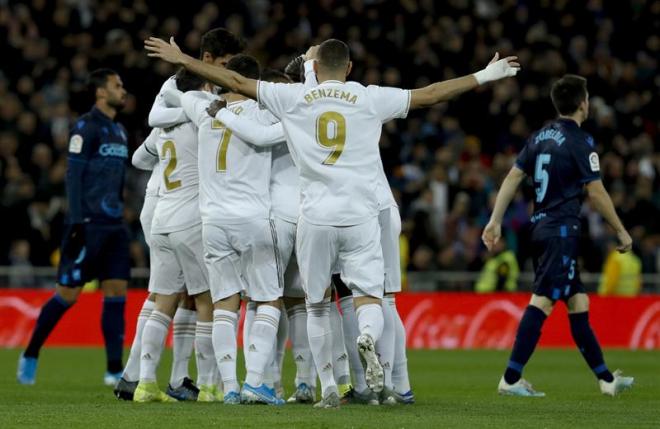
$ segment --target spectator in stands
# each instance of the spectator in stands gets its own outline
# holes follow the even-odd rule
[[[602,270],[602,274],[598,290],[599,295],[606,296],[637,296],[641,290],[642,285],[641,278],[641,263],[640,259],[634,252],[620,253],[616,250],[617,242],[610,240],[607,245],[608,247],[608,255]]]
[[[475,291],[479,293],[504,292],[515,292],[518,287],[518,279],[520,271],[515,253],[511,250],[507,248],[506,239],[507,234],[504,229],[501,236],[504,238],[498,241],[489,255],[479,275],[479,278],[475,285]]]

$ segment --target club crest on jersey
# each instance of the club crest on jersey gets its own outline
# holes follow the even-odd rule
[[[75,134],[70,138],[69,147],[69,152],[78,154],[81,153],[83,144],[83,139],[81,135],[77,134]]]
[[[590,167],[592,172],[596,172],[600,171],[599,160],[597,153],[593,152],[589,154],[589,159]]]

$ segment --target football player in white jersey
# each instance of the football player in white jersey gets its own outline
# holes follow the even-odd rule
[[[359,351],[366,363],[365,375],[368,386],[375,392],[382,391],[384,374],[375,352],[375,343],[381,335],[384,323],[381,302],[383,295],[384,270],[379,227],[377,189],[380,160],[378,146],[383,122],[407,115],[408,109],[427,107],[453,98],[484,83],[515,75],[519,68],[514,56],[494,61],[480,72],[410,91],[374,86],[367,87],[345,80],[352,66],[347,45],[339,40],[327,40],[320,45],[315,65],[319,86],[310,90],[301,84],[276,84],[246,78],[236,73],[205,64],[182,53],[172,38],[170,43],[151,37],[144,44],[150,55],[184,67],[217,84],[258,100],[282,121],[289,148],[300,174],[301,184],[301,216],[299,222],[296,248],[308,306],[308,332],[324,398],[315,406],[325,408],[338,407],[339,399],[332,371],[331,353],[327,338],[329,329],[329,283],[334,265],[340,267],[342,280],[352,289],[360,333],[357,341]]]
[[[183,272],[185,286],[190,296],[194,297],[197,313],[195,337],[199,388],[198,401],[215,401],[216,387],[213,380],[216,368],[211,338],[212,320],[212,309],[208,285],[208,275],[204,266],[201,233],[201,218],[199,214],[197,160],[197,131],[192,123],[186,122],[160,132],[155,145],[146,145],[145,149],[160,156],[161,180],[158,200],[152,222],[151,243],[154,263],[149,291],[155,295],[155,306],[144,328],[141,347],[140,380],[132,399],[137,402],[163,401],[162,402],[176,401],[159,390],[156,381],[156,369],[160,359],[171,319],[176,310],[180,292],[184,289],[178,273]],[[177,86],[182,90],[199,89],[204,81],[182,70],[176,75]]]
[[[237,115],[227,108],[224,100],[217,100],[207,111],[240,138],[256,146],[263,147],[272,146],[272,158],[270,183],[271,213],[277,235],[277,244],[284,277],[284,304],[288,315],[282,315],[280,320],[287,320],[288,325],[280,323],[276,352],[272,363],[276,386],[279,377],[287,334],[291,339],[296,369],[295,385],[296,390],[287,402],[295,402],[306,403],[315,401],[316,376],[307,333],[307,315],[304,296],[295,253],[295,240],[299,209],[299,185],[298,172],[286,145],[284,133],[280,122],[268,126],[244,115]],[[286,74],[273,70],[267,70],[262,73],[262,80],[287,83],[292,81]],[[249,326],[247,314],[245,326]]]
[[[209,272],[214,311],[213,341],[218,365],[225,389],[224,403],[261,402],[277,405],[284,403],[275,394],[274,390],[263,383],[264,371],[271,358],[279,322],[282,291],[280,265],[278,261],[275,230],[270,220],[270,199],[269,188],[271,161],[270,148],[257,148],[236,137],[218,121],[208,115],[206,110],[214,97],[208,94],[191,92],[183,95],[182,105],[187,114],[199,129],[199,169],[201,177],[201,211],[204,228],[205,259]],[[247,376],[240,394],[236,373],[237,342],[236,335],[237,313],[242,292],[257,304],[256,313],[248,334],[249,345],[246,358]],[[238,94],[229,93],[224,95],[229,109],[238,114],[256,118],[260,116],[271,117],[269,112],[260,110],[256,102]],[[259,75],[259,66],[254,58],[240,54],[228,61],[227,68],[256,79]]]

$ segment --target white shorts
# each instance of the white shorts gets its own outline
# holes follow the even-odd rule
[[[282,297],[282,277],[277,246],[277,236],[272,222],[267,219],[258,219],[242,224],[218,226],[214,225],[205,225],[203,230],[204,248],[204,259],[209,272],[212,299],[214,303],[238,293],[244,293],[252,300],[258,302],[266,302],[276,300]]]
[[[158,196],[145,196],[143,207],[140,213],[139,219],[142,227],[146,243],[150,246],[151,232],[151,226],[155,210],[156,205],[158,201]]]
[[[295,250],[296,234],[297,224],[275,217],[273,219],[277,236],[277,245],[279,253],[281,268],[284,278],[284,283],[283,296],[291,298],[304,298],[305,294],[300,276]]]
[[[350,288],[354,296],[367,296],[383,298],[384,267],[382,251],[380,243],[380,228],[376,217],[362,224],[345,227],[337,227],[311,224],[300,219],[298,224],[296,248],[303,286],[309,303],[318,303],[322,301],[326,290],[329,287],[333,270],[336,266],[340,271],[342,281]]]
[[[385,279],[384,284],[384,289],[385,293],[395,293],[401,291],[401,279],[400,256],[399,240],[401,229],[401,221],[399,211],[396,206],[391,206],[379,212],[378,220],[381,230],[381,245],[383,254]]]
[[[201,224],[188,229],[166,234],[152,234],[151,239],[152,270],[149,287],[149,291],[165,295],[171,295],[186,290],[191,297],[209,290],[209,280],[203,255]],[[183,282],[180,276],[183,271]]]

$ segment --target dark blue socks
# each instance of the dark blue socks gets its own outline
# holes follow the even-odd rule
[[[602,351],[589,323],[588,312],[569,314],[570,325],[573,338],[588,365],[598,378],[610,382],[613,380],[613,376],[605,364]]]
[[[514,384],[521,378],[522,372],[525,365],[531,356],[537,344],[541,334],[541,329],[546,318],[545,313],[537,307],[529,305],[526,309],[519,325],[514,345],[507,368],[504,375],[505,381],[509,384]]]
[[[107,371],[111,373],[117,373],[123,371],[122,357],[125,325],[124,318],[124,312],[126,297],[122,296],[118,297],[105,297],[103,302],[102,323],[102,329],[106,345],[107,365]]]
[[[35,327],[30,341],[27,348],[24,353],[25,357],[37,358],[39,354],[40,349],[65,312],[67,311],[70,306],[61,296],[56,293],[42,308]]]

